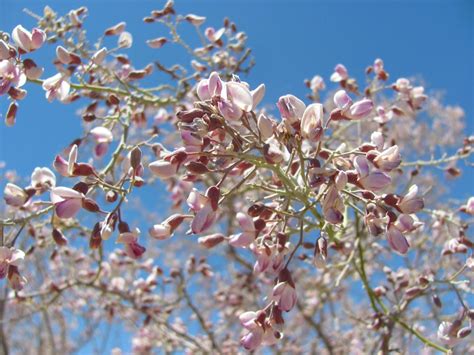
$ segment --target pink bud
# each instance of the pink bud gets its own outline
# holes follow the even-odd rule
[[[154,39],[150,40],[147,40],[146,42],[150,48],[158,49],[162,47],[166,42],[167,44],[167,40],[165,37],[162,37]]]
[[[359,119],[365,117],[372,111],[373,107],[373,103],[371,100],[367,99],[363,99],[361,100],[356,102],[350,107],[348,117],[352,119]]]
[[[6,204],[15,207],[20,207],[24,205],[27,201],[29,197],[25,190],[18,186],[12,183],[7,183],[4,189],[4,199]]]
[[[392,248],[393,249],[398,252],[402,254],[406,254],[409,248],[409,244],[405,237],[400,231],[400,230],[393,225],[389,225],[386,232],[386,236],[389,243]]]
[[[156,224],[152,227],[150,228],[149,232],[150,236],[156,239],[160,240],[164,240],[168,239],[172,236],[172,232],[171,227],[169,224],[165,223],[160,223],[162,224]]]
[[[193,14],[189,14],[185,16],[185,20],[196,26],[199,26],[205,22],[206,18],[207,17],[200,16]]]
[[[158,160],[160,161],[156,161],[149,164],[149,168],[153,174],[157,176],[162,179],[168,179],[175,176],[176,175],[178,166],[168,161],[162,160]]]

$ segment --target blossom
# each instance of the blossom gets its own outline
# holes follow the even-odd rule
[[[345,90],[338,90],[334,95],[334,96],[333,100],[335,105],[340,109],[343,114],[349,109],[353,102],[352,100]]]
[[[408,214],[416,213],[421,210],[424,206],[424,202],[422,197],[417,197],[418,191],[418,185],[412,185],[409,190],[407,194],[403,197],[397,205],[398,209],[402,212]]]
[[[107,128],[102,126],[98,126],[91,129],[90,133],[94,140],[95,140],[96,144],[94,151],[97,157],[100,157],[106,154],[109,145],[113,140],[113,135],[111,131]]]
[[[272,297],[276,303],[280,310],[288,312],[295,306],[297,298],[296,292],[294,287],[289,282],[285,281],[286,282],[280,282],[273,288]]]
[[[236,218],[243,232],[238,234],[232,235],[229,240],[229,244],[236,247],[247,247],[254,241],[257,234],[257,231],[255,227],[253,219],[247,214],[241,212],[237,212]]]
[[[337,64],[332,75],[331,74],[330,80],[333,82],[340,82],[348,79],[348,72],[345,66],[341,64]]]
[[[6,277],[8,273],[10,266],[19,266],[22,262],[24,260],[25,254],[23,251],[18,249],[5,247],[6,246],[0,246],[0,280]]]
[[[336,224],[341,223],[343,219],[344,207],[343,201],[335,185],[331,185],[328,190],[326,194],[322,204],[323,214],[325,218],[329,223]]]
[[[6,204],[15,207],[20,207],[24,205],[28,200],[30,196],[29,195],[25,190],[18,186],[12,183],[8,183],[5,185],[4,192],[4,199]]]
[[[460,210],[463,212],[468,213],[466,214],[474,215],[474,197],[470,197],[465,205],[461,206]]]
[[[324,90],[326,86],[324,81],[322,77],[318,75],[317,75],[313,77],[310,82],[310,87],[313,92],[313,93],[317,93],[322,90]]]
[[[445,321],[440,323],[437,334],[439,340],[449,347],[452,347],[458,344],[463,339],[458,336],[458,332],[460,328],[459,322],[449,322]]]
[[[12,32],[12,37],[16,45],[20,48],[25,52],[31,52],[41,47],[46,39],[46,33],[40,29],[35,28],[30,32],[20,25],[17,25]]]
[[[64,187],[56,187],[51,190],[51,201],[54,203],[56,215],[60,218],[72,218],[78,213],[82,206],[82,203],[85,197],[83,193],[70,188]]]
[[[205,22],[206,18],[206,17],[201,16],[193,14],[189,14],[185,16],[185,20],[189,22],[195,26],[199,26]]]
[[[293,95],[290,94],[280,97],[277,103],[277,106],[283,119],[287,121],[291,125],[297,122],[302,118],[306,108],[306,105],[300,99]]]
[[[53,165],[56,170],[61,175],[66,177],[75,175],[74,174],[74,165],[75,165],[77,161],[78,151],[78,147],[75,143],[69,151],[68,160],[69,161],[67,161],[59,155],[56,156]]]
[[[311,141],[319,141],[323,133],[322,121],[323,119],[323,104],[316,103],[308,106],[305,110],[302,117],[301,122],[301,133],[302,137]]]
[[[401,157],[398,145],[393,146],[388,148],[381,152],[371,151],[366,155],[368,155],[371,153],[375,153],[376,157],[373,160],[374,165],[381,170],[385,172],[389,172],[396,168],[400,165],[401,161]]]
[[[9,60],[0,60],[0,95],[3,95],[8,92],[11,87],[16,87],[18,88],[22,86],[26,83],[27,78],[23,71],[17,66]]]
[[[365,98],[355,102],[354,104],[352,100],[345,90],[340,90],[335,93],[333,100],[336,106],[340,109],[343,116],[350,119],[360,119],[365,117],[371,112],[373,108],[373,104],[372,100]]]
[[[276,138],[273,136],[265,141],[264,147],[264,157],[266,161],[273,164],[277,164],[283,161],[287,161],[289,159],[290,155],[287,148]]]
[[[70,90],[70,84],[64,76],[60,73],[59,73],[43,81],[42,87],[46,92],[46,97],[48,101],[52,101],[56,99],[63,101],[67,98]]]
[[[204,32],[209,41],[214,42],[218,42],[221,38],[225,32],[225,28],[222,28],[216,31],[213,27],[208,27]]]
[[[40,168],[41,167],[36,167],[33,172],[31,176],[31,186],[37,190],[41,193],[56,186],[56,178],[54,174],[50,169],[46,167]]]
[[[132,259],[136,259],[142,256],[147,249],[138,243],[138,238],[140,231],[137,227],[133,232],[129,231],[122,232],[119,236],[116,241],[118,243],[124,244],[126,254]]]
[[[368,161],[365,157],[361,156],[354,157],[354,165],[357,171],[359,176],[358,181],[364,188],[375,191],[380,190],[384,188],[390,184],[391,180],[390,176],[381,171],[375,170],[371,168]]]
[[[215,200],[215,196],[210,196],[209,191],[213,191],[213,186],[207,190],[206,195],[202,194],[195,189],[188,195],[187,203],[191,210],[195,212],[195,215],[191,224],[191,231],[196,234],[201,233],[210,228],[214,223],[217,218],[217,201]]]

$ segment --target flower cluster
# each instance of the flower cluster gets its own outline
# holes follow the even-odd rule
[[[46,325],[39,330],[45,352],[71,352],[86,341],[74,340],[75,326],[63,320],[83,316],[84,335],[100,333],[97,324],[116,319],[134,328],[133,352],[143,355],[156,349],[202,353],[237,353],[240,346],[251,352],[266,346],[282,353],[329,353],[409,351],[427,346],[446,353],[455,347],[465,352],[474,351],[468,340],[474,319],[469,271],[474,268],[469,228],[474,214],[474,198],[450,204],[443,195],[444,178],[433,173],[432,166],[454,179],[461,174],[460,162],[467,162],[474,151],[474,138],[420,142],[419,133],[428,126],[423,115],[433,115],[433,130],[441,130],[438,117],[452,117],[455,122],[462,121],[461,109],[445,108],[412,79],[391,79],[383,61],[377,58],[365,71],[365,88],[344,64],[337,64],[327,83],[320,74],[307,81],[308,102],[292,94],[283,94],[273,105],[265,99],[266,84],[254,86],[243,80],[253,64],[244,34],[227,18],[222,27],[203,27],[207,18],[193,14],[178,15],[171,0],[161,9],[152,11],[143,21],[149,25],[164,25],[170,34],[145,41],[152,51],[163,51],[172,45],[180,46],[190,55],[189,62],[168,67],[157,61],[140,69],[121,51],[133,47],[134,40],[124,21],[107,28],[95,44],[87,42],[84,22],[88,11],[84,6],[61,17],[48,6],[31,32],[20,25],[0,39],[0,94],[12,100],[6,114],[6,126],[14,126],[19,102],[26,97],[26,85],[41,85],[48,101],[71,102],[81,99],[86,103],[80,111],[84,131],[53,158],[51,167],[35,167],[28,182],[0,166],[5,206],[1,208],[0,278],[7,278],[12,291],[2,303],[2,321],[42,314]],[[43,70],[29,56],[48,42],[53,45],[54,73],[43,76]],[[178,32],[178,25],[194,28],[203,46],[193,49]],[[144,85],[157,73],[166,74],[171,81],[155,88]],[[22,350],[24,345],[13,327],[7,341]],[[440,158],[426,157],[420,147],[434,145],[430,152],[447,151]],[[463,124],[456,124],[448,133],[459,133]],[[62,332],[52,332],[50,319]],[[450,316],[459,307],[463,310],[456,316]],[[456,143],[457,151],[448,150]]]

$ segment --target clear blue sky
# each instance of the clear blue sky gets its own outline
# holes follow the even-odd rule
[[[267,87],[266,103],[274,103],[280,95],[291,93],[303,98],[306,92],[303,80],[317,74],[323,75],[327,82],[335,64],[343,62],[351,72],[359,74],[378,57],[383,58],[392,77],[420,75],[425,79],[428,90],[441,89],[446,91],[445,103],[463,106],[467,119],[466,134],[474,132],[474,15],[474,1],[467,0],[437,1],[408,0],[404,1],[358,0],[349,1],[247,0],[242,1],[206,0],[176,0],[176,8],[181,13],[191,12],[208,17],[208,25],[219,27],[226,15],[246,32],[257,63],[249,78],[243,78],[254,85],[264,82]],[[17,170],[21,175],[29,175],[36,165],[50,166],[54,156],[80,133],[80,119],[74,112],[74,108],[56,103],[46,103],[42,89],[31,85],[27,98],[21,103],[16,125],[12,129],[0,124],[0,160],[6,161],[8,168]],[[19,23],[30,29],[35,22],[21,11],[26,7],[39,13],[45,5],[50,5],[61,14],[83,5],[89,7],[89,16],[85,24],[91,38],[97,38],[104,29],[123,20],[127,22],[129,31],[134,35],[134,46],[128,52],[138,66],[146,64],[158,55],[161,62],[170,63],[176,60],[169,52],[149,49],[144,41],[167,33],[157,26],[144,24],[142,20],[151,10],[162,6],[165,1],[125,0],[65,1],[42,1],[0,0],[0,30],[10,31]],[[474,191],[469,178],[473,177],[472,171],[461,178],[455,189],[457,197],[466,197]],[[50,61],[55,47],[51,47],[34,55],[38,63]],[[0,112],[5,113],[8,103],[4,96],[0,100]],[[46,76],[55,74],[49,66]]]

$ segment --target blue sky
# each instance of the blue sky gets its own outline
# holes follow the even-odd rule
[[[377,56],[383,58],[392,78],[403,76],[422,75],[428,90],[445,90],[445,103],[463,106],[467,120],[466,134],[473,134],[474,94],[474,1],[465,0],[441,1],[408,0],[404,1],[351,1],[245,0],[241,1],[205,0],[176,0],[176,7],[179,13],[194,13],[208,17],[208,24],[218,28],[226,16],[236,23],[239,29],[246,32],[257,63],[249,78],[242,78],[254,85],[264,82],[267,88],[265,103],[275,103],[280,95],[291,93],[303,98],[307,92],[302,81],[319,73],[327,81],[336,63],[343,63],[358,77]],[[21,175],[29,175],[36,165],[50,166],[55,155],[80,134],[80,119],[74,112],[79,105],[67,106],[55,102],[48,103],[41,88],[30,85],[27,98],[21,103],[16,125],[10,129],[0,123],[0,161],[6,161],[8,168],[17,170]],[[50,5],[61,14],[83,5],[89,7],[89,16],[85,24],[91,38],[97,38],[104,29],[121,21],[126,21],[135,43],[128,53],[139,67],[158,57],[161,61],[171,64],[176,60],[172,52],[151,50],[144,44],[145,40],[167,34],[161,27],[143,24],[142,19],[153,9],[158,8],[165,2],[140,0],[44,1],[0,0],[0,29],[9,32],[19,23],[30,29],[35,21],[21,11],[25,7],[40,13],[45,5]],[[459,179],[454,192],[459,197],[466,197],[474,192],[468,177],[473,178],[472,172]],[[51,60],[55,48],[51,46],[34,55],[38,63],[45,63]],[[2,96],[0,100],[0,112],[4,114],[9,102]],[[49,65],[45,75],[49,76],[55,74]]]

